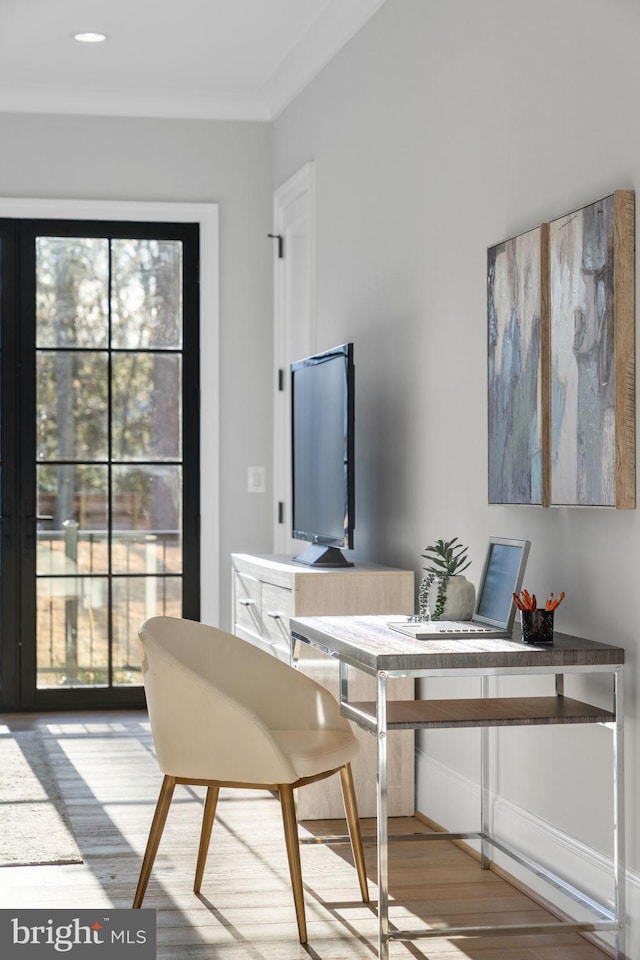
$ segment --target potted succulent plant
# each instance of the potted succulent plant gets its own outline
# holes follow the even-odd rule
[[[418,604],[420,617],[427,619],[451,619],[464,620],[472,617],[475,601],[475,586],[461,574],[469,567],[471,562],[467,559],[468,549],[456,537],[449,541],[439,540],[427,547],[421,556],[429,561],[429,566],[424,567],[426,574],[419,586]],[[429,607],[429,597],[433,583],[437,583],[436,601],[432,613]]]

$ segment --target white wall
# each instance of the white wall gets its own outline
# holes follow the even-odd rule
[[[640,125],[637,121],[640,80],[640,6],[632,0],[446,0],[388,0],[372,20],[276,121],[274,133],[274,187],[309,159],[315,160],[317,191],[317,307],[319,348],[354,339],[357,374],[357,551],[365,558],[421,569],[420,551],[435,538],[459,536],[470,545],[476,580],[488,534],[528,537],[533,544],[525,582],[540,595],[564,589],[568,597],[556,616],[558,629],[624,645],[627,652],[627,831],[634,955],[640,957],[640,841],[636,813],[640,800],[637,609],[640,532],[640,512],[487,506],[486,349],[486,247],[622,188],[640,185]],[[602,728],[552,728],[502,733],[497,818],[526,844],[539,845],[546,824],[553,824],[584,856],[573,862],[567,852],[552,854],[571,871],[586,872],[586,843],[597,848],[593,885],[599,887],[611,854],[610,738]],[[419,806],[445,825],[471,807],[478,771],[475,735],[445,731],[420,739]],[[566,692],[607,699],[601,682],[568,682]]]
[[[230,553],[235,550],[269,551],[272,537],[271,497],[247,493],[247,466],[265,465],[271,475],[272,304],[271,243],[266,236],[271,228],[271,125],[260,123],[151,120],[0,114],[0,196],[63,199],[183,201],[220,204],[220,377],[220,555],[211,569],[203,569],[203,594],[210,583],[220,580],[221,626],[230,625]],[[202,410],[203,446],[207,443],[207,410]],[[204,358],[210,376],[216,377],[215,358]]]

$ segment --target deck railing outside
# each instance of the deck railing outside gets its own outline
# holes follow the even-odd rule
[[[80,529],[77,521],[66,521],[61,530],[38,531],[37,584],[38,687],[141,684],[137,639],[138,626],[151,615],[180,615],[182,586],[181,567],[181,533],[177,530],[97,530]],[[110,676],[109,636],[111,640],[111,672]]]

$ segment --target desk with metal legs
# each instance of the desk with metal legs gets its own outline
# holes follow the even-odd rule
[[[555,931],[611,931],[615,939],[615,957],[621,959],[624,953],[624,872],[623,681],[624,649],[606,644],[556,633],[552,646],[528,646],[515,639],[441,639],[418,641],[390,630],[386,623],[400,617],[311,617],[290,620],[292,665],[296,663],[300,642],[306,643],[340,660],[342,714],[377,737],[378,948],[380,960],[388,960],[390,941],[503,933],[520,934]],[[546,923],[410,929],[396,929],[389,922],[389,893],[387,787],[388,731],[400,729],[428,729],[458,727],[481,728],[481,798],[480,831],[418,835],[427,840],[464,839],[481,841],[481,867],[488,868],[491,848],[509,856],[586,909],[593,917],[587,921],[559,920]],[[612,731],[613,846],[613,904],[600,903],[568,881],[489,834],[489,727],[500,726],[579,723],[604,724]],[[395,701],[388,698],[388,682],[399,677],[427,678],[472,676],[480,678],[481,697],[473,699]],[[564,696],[564,674],[607,673],[612,677],[612,704],[609,710]],[[546,675],[554,679],[554,690],[551,696],[488,697],[490,677]],[[376,678],[376,701],[351,703],[348,697],[348,665]]]

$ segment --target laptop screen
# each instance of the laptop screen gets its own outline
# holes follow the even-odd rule
[[[529,541],[517,541],[495,538],[490,538],[487,556],[478,594],[474,619],[490,624],[511,629],[515,613],[513,601],[513,593],[520,593],[529,546]]]

